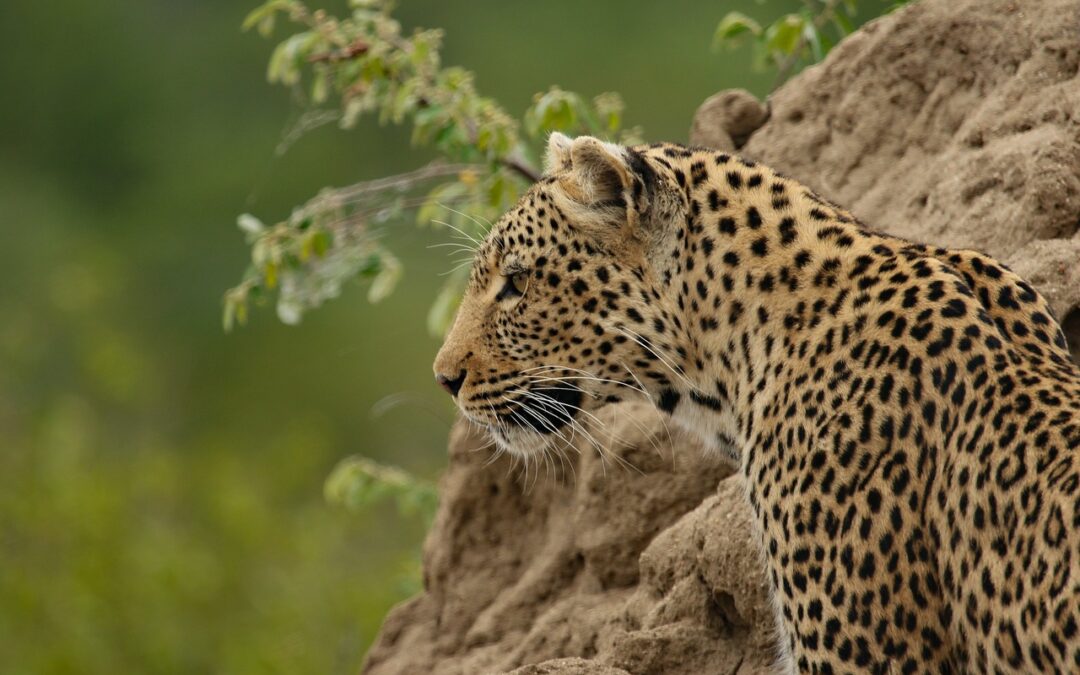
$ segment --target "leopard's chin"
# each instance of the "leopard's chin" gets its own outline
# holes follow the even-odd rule
[[[562,437],[551,434],[540,433],[528,427],[506,426],[495,426],[487,425],[487,434],[494,440],[498,449],[514,457],[527,460],[543,454],[554,446],[566,445],[566,441]]]

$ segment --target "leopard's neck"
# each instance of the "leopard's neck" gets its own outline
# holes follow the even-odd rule
[[[887,246],[887,239],[863,229],[847,214],[827,204],[803,186],[756,165],[729,157],[730,170],[720,162],[706,173],[712,180],[695,182],[701,160],[687,160],[684,170],[688,217],[658,272],[663,298],[659,327],[672,337],[665,344],[651,345],[671,384],[657,392],[656,404],[709,446],[739,460],[740,450],[756,443],[764,430],[760,421],[775,414],[793,385],[792,360],[803,361],[808,378],[821,371],[829,378],[844,377],[831,350],[819,349],[819,345],[846,345],[866,324],[859,310],[860,287],[873,252]],[[813,402],[827,407],[829,401]]]

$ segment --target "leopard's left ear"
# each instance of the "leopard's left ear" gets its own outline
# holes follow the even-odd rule
[[[569,146],[569,172],[560,177],[559,183],[567,197],[581,208],[574,209],[580,219],[618,222],[634,225],[640,224],[650,205],[650,198],[656,182],[655,173],[641,155],[623,146],[602,141],[593,137],[585,136],[574,139]]]
[[[584,202],[598,205],[618,201],[634,185],[633,172],[629,165],[626,148],[587,136],[575,139],[571,147],[571,164]]]

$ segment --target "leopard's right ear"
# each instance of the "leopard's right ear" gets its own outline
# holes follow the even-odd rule
[[[572,154],[571,150],[573,143],[572,139],[565,135],[557,131],[551,133],[548,140],[544,174],[548,175],[559,172],[568,170],[572,168]]]

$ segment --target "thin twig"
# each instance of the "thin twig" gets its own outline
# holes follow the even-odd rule
[[[366,53],[371,47],[364,41],[358,38],[355,42],[342,49],[335,51],[330,51],[311,55],[307,58],[309,63],[327,62],[332,63],[337,63],[351,59]]]
[[[517,158],[506,156],[499,160],[499,163],[532,183],[538,182],[541,176],[534,168]]]
[[[308,61],[312,63],[337,63],[354,58],[365,53],[370,49],[370,45],[361,38],[357,38],[354,42],[338,50],[325,52],[309,56]],[[539,172],[520,158],[507,155],[497,159],[497,163],[515,173],[529,182],[534,183],[540,180]],[[313,29],[318,29],[320,17],[318,11],[314,16],[305,11],[294,13],[294,18],[303,22]],[[390,39],[391,44],[404,52],[409,52],[413,47],[408,41],[397,39]],[[473,120],[465,120],[471,145],[476,146],[477,131],[469,124]],[[417,102],[417,109],[427,109],[433,104],[422,92]],[[435,81],[428,75],[427,87],[435,87]]]
[[[362,182],[334,190],[336,196],[347,197],[351,198],[359,195],[394,190],[401,192],[407,191],[413,187],[428,180],[461,173],[465,171],[473,170],[478,171],[482,169],[481,165],[465,163],[455,163],[451,164],[437,160],[419,168],[405,173]]]

